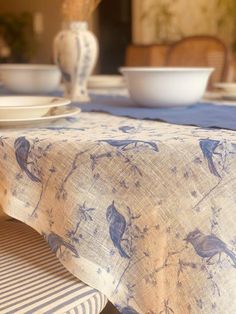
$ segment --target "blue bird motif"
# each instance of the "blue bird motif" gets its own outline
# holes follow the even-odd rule
[[[52,232],[49,234],[48,235],[44,234],[43,235],[47,241],[52,251],[52,252],[56,254],[59,249],[61,252],[61,248],[64,247],[69,250],[75,255],[73,256],[79,258],[79,255],[75,247],[71,244],[63,240],[62,237],[61,237],[53,232]]]
[[[59,127],[55,126],[48,126],[44,128],[41,129],[53,130],[58,131],[69,131],[73,130],[74,131],[82,131],[86,130],[84,128],[68,127],[64,126],[66,127],[58,126]]]
[[[158,148],[157,144],[154,142],[145,141],[141,140],[103,140],[103,142],[105,142],[112,146],[119,148],[121,148],[123,150],[129,145],[134,144],[135,146],[135,147],[139,144],[144,144],[150,146],[152,150],[156,151],[157,152],[159,151]]]
[[[138,314],[138,312],[131,307],[129,306],[122,309],[122,314]]]
[[[121,313],[122,314],[139,314],[138,312],[131,307],[129,306],[125,306],[127,307],[122,308],[119,306],[117,306],[117,308]]]
[[[220,178],[221,177],[217,170],[215,165],[213,161],[213,156],[216,149],[220,143],[221,142],[217,140],[203,139],[202,141],[201,139],[199,143],[205,159],[207,160],[209,169],[212,174]]]
[[[32,181],[37,182],[41,182],[41,180],[32,173],[31,173],[27,167],[28,163],[29,165],[28,158],[30,150],[30,144],[28,140],[24,137],[18,137],[15,141],[14,146],[16,159],[20,167]]]
[[[232,260],[234,268],[235,266],[236,268],[236,256],[234,252],[230,250],[224,242],[216,236],[212,234],[208,235],[203,234],[199,229],[195,229],[194,231],[190,232],[184,240],[188,243],[191,243],[196,252],[200,257],[204,258],[208,258],[208,261],[216,255],[222,256],[220,254],[224,253]]]
[[[118,250],[121,256],[122,257],[126,258],[130,258],[130,257],[124,250],[121,245],[122,238],[126,229],[126,221],[123,215],[117,211],[113,201],[111,205],[107,208],[106,217],[107,220],[109,224],[109,231],[110,237],[114,245]]]
[[[123,132],[124,133],[131,133],[128,131],[132,131],[130,132],[135,131],[135,128],[130,126],[121,126],[123,127],[119,127],[119,130]]]

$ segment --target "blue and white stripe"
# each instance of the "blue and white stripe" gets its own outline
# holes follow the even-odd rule
[[[96,314],[100,313],[107,303],[106,297],[98,291],[85,284],[76,278],[65,269],[51,251],[46,243],[39,234],[25,224],[12,221],[0,222],[0,314],[51,314],[62,313],[71,314]]]

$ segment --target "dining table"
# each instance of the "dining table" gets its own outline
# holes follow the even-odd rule
[[[132,113],[126,114],[126,107],[122,106],[123,114],[107,109],[111,95],[101,97],[106,105],[106,110],[96,106],[96,100],[91,104],[79,104],[83,111],[78,116],[54,120],[49,124],[4,127],[0,129],[0,204],[5,214],[30,226],[42,235],[65,268],[80,280],[102,292],[122,314],[213,314],[236,314],[236,129],[201,125],[193,125],[161,119],[144,119],[140,116],[132,117]],[[139,108],[132,108],[134,114],[141,112]]]

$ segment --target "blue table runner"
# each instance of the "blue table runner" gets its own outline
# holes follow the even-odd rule
[[[221,128],[225,129],[236,130],[236,104],[229,105],[221,104],[217,104],[206,102],[207,103],[201,102],[190,106],[166,108],[158,108],[136,107],[132,101],[128,97],[122,96],[98,95],[93,94],[91,97],[91,102],[84,104],[78,104],[83,112],[103,112],[118,116],[123,116],[138,119],[143,119],[156,120],[174,124],[198,126],[204,128]]]

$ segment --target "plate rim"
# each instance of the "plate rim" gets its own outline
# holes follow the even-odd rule
[[[0,110],[7,110],[5,109],[12,110],[24,110],[28,109],[30,110],[46,108],[58,107],[65,106],[71,104],[71,100],[63,97],[59,97],[55,96],[56,97],[50,96],[0,96],[0,102],[2,98],[16,98],[14,99],[21,98],[42,98],[49,98],[57,100],[57,101],[51,103],[47,103],[39,105],[19,106],[1,106],[0,104]]]
[[[0,119],[0,124],[23,122],[27,122],[44,121],[50,120],[57,119],[73,115],[81,112],[81,110],[80,108],[72,107],[69,111],[64,113],[52,115],[43,116],[35,118],[29,118],[11,119]]]

